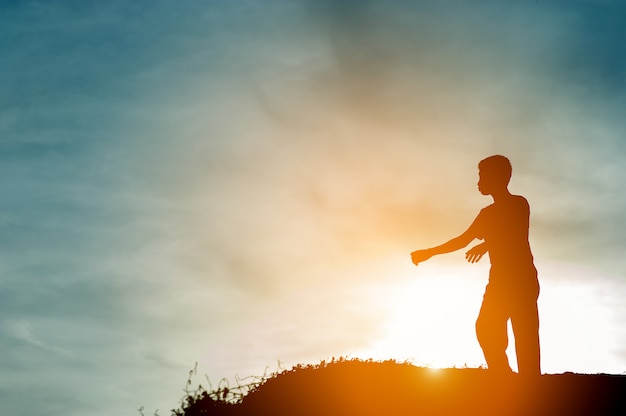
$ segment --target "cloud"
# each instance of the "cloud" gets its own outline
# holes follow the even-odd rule
[[[6,333],[11,336],[18,340],[26,343],[33,346],[40,347],[44,347],[43,343],[39,340],[33,335],[31,326],[28,322],[23,320],[15,321],[10,320],[4,322],[3,325]]]

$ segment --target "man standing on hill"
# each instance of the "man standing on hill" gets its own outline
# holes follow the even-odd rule
[[[511,194],[508,187],[512,171],[510,162],[505,156],[495,155],[482,160],[478,165],[479,173],[478,190],[484,195],[491,195],[494,203],[482,209],[472,224],[464,233],[439,246],[411,253],[413,263],[417,265],[435,255],[451,252],[466,247],[473,239],[481,239],[485,242],[472,248],[465,254],[468,262],[477,262],[488,250],[491,263],[489,279],[476,325],[476,334],[490,370],[498,374],[508,374],[512,372],[506,354],[508,342],[507,323],[510,318],[514,335],[519,374],[529,376],[540,375],[539,322],[537,304],[539,285],[528,238],[530,208],[525,197]]]

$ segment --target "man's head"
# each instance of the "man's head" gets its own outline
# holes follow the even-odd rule
[[[479,178],[478,187],[480,192],[484,195],[489,195],[500,190],[506,190],[511,177],[512,169],[509,159],[500,155],[493,155],[480,161],[478,166],[479,170]]]

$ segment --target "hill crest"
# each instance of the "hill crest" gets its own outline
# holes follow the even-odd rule
[[[211,392],[203,391],[187,397],[185,405],[173,414],[183,416],[210,415],[231,416],[264,415],[342,415],[427,415],[431,416],[446,415],[520,415],[626,415],[626,376],[601,374],[591,375],[569,373],[544,375],[531,379],[525,379],[516,374],[500,377],[495,376],[485,369],[469,368],[431,369],[393,361],[382,362],[340,359],[307,366],[300,365],[273,375],[255,385],[237,400],[227,400],[231,391],[225,387]]]

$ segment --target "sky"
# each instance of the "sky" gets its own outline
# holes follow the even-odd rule
[[[464,232],[481,208],[493,202],[476,191],[478,161],[491,154],[505,154],[514,165],[510,191],[526,196],[531,206],[530,240],[541,284],[540,309],[543,372],[626,373],[626,204],[626,117],[626,7],[619,1],[284,1],[6,1],[0,2],[0,262],[0,402],[7,413],[26,416],[57,413],[79,415],[166,414],[179,405],[190,368],[199,367],[194,383],[212,385],[335,357],[411,360],[415,365],[476,367],[485,364],[473,330],[489,269],[488,258],[468,265],[461,250],[414,267],[409,252],[436,245]]]

